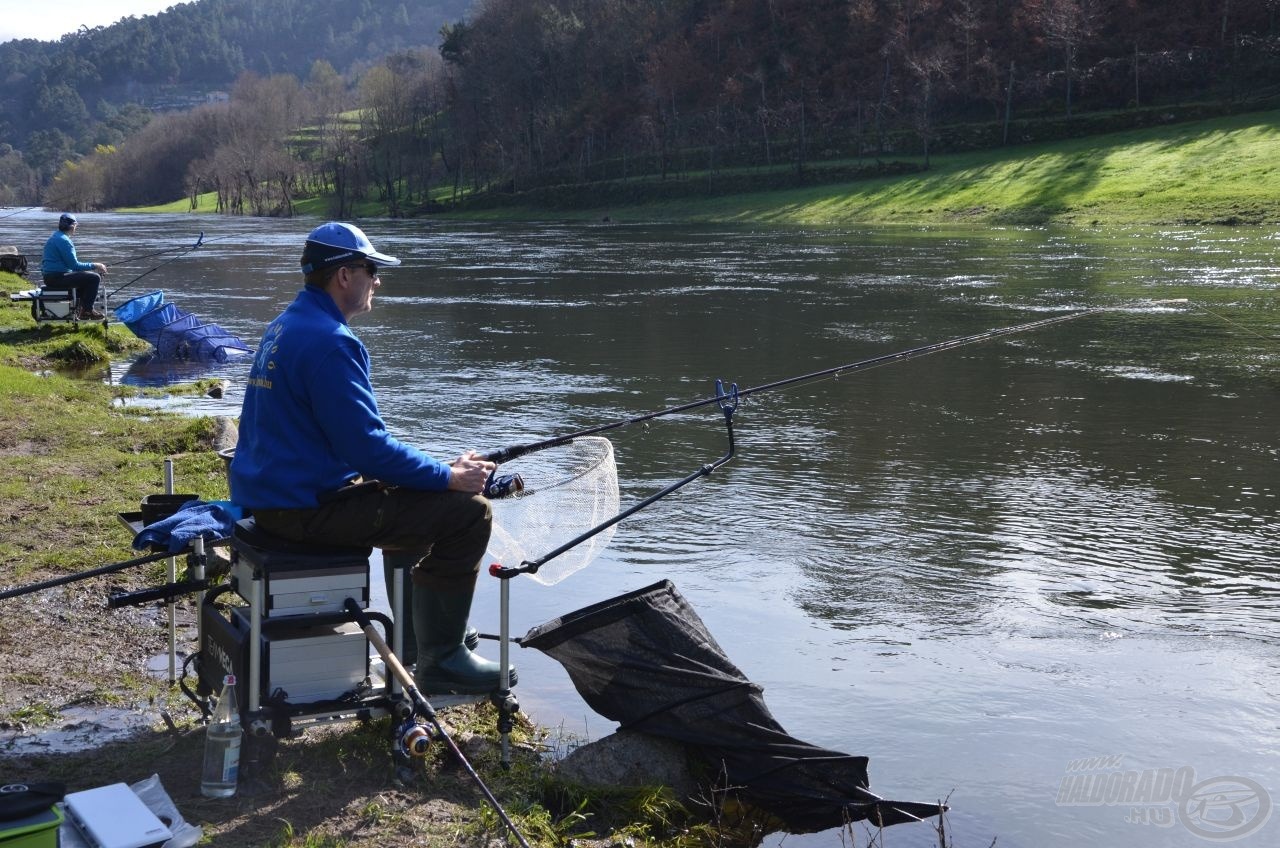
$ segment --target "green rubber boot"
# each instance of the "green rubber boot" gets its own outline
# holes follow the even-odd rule
[[[432,590],[416,587],[414,593],[413,614],[418,641],[418,662],[414,677],[416,686],[425,694],[484,694],[498,690],[500,683],[500,665],[475,654],[464,642],[467,621],[475,589],[474,582],[465,588],[446,591]],[[515,668],[510,671],[510,685],[516,684]]]
[[[412,568],[421,560],[423,555],[409,552],[384,550],[382,555],[384,576],[388,605],[393,603],[394,573],[396,568],[403,568],[404,601],[407,613],[403,622],[403,645],[397,645],[395,652],[402,665],[409,669],[416,661],[417,647],[412,611],[413,595],[414,588],[411,577]],[[467,626],[464,641],[469,649],[474,650],[479,642],[479,634],[474,628]]]

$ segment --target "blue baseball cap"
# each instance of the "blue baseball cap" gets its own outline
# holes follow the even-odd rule
[[[401,264],[399,259],[376,251],[363,231],[353,225],[339,222],[329,222],[316,228],[308,235],[301,258],[301,270],[304,275],[342,263],[366,259],[385,266],[396,266]]]

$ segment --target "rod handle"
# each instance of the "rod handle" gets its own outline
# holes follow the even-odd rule
[[[404,667],[387,644],[358,603],[353,599],[349,597],[344,600],[344,608],[362,629],[370,642],[383,660],[385,665],[407,690],[411,689],[415,684],[412,676]]]

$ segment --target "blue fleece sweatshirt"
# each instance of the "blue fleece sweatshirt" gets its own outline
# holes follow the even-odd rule
[[[79,261],[73,243],[65,231],[59,230],[51,235],[45,244],[41,264],[41,274],[69,273],[79,271],[90,271],[95,270],[93,264]]]
[[[446,490],[451,474],[450,467],[391,436],[379,414],[369,377],[370,360],[365,346],[354,336],[333,300],[324,290],[308,285],[266,329],[249,375],[239,427],[239,438],[230,468],[231,500],[248,509],[315,508],[321,494],[336,490],[356,476],[423,490]]]

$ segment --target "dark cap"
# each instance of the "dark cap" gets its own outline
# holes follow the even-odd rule
[[[78,222],[75,216],[69,213],[63,213],[59,219],[59,229],[63,230],[67,230],[76,225]]]
[[[304,275],[343,263],[366,259],[385,266],[395,266],[401,264],[399,259],[376,251],[366,236],[359,228],[346,223],[330,222],[315,228],[307,237],[301,259],[301,270]]]

